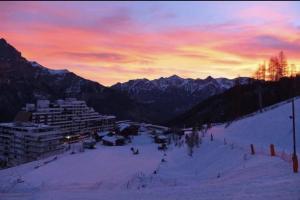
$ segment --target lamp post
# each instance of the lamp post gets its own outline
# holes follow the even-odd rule
[[[296,135],[295,131],[296,133],[295,126],[295,112],[294,97],[292,100],[292,112],[293,128],[293,154],[292,158],[293,162],[293,169],[294,173],[297,173],[298,171],[298,161],[296,151]]]
[[[296,133],[295,116],[295,105],[294,98],[296,95],[296,77],[293,77],[293,91],[294,95],[292,96],[294,96],[292,100],[292,112],[293,128],[293,153],[292,157],[293,163],[293,169],[294,173],[297,173],[298,171],[298,161],[296,149]]]

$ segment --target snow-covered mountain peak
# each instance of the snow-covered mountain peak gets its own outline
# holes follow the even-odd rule
[[[68,73],[70,72],[66,69],[56,70],[47,68],[34,61],[30,61],[31,66],[37,68],[38,68],[52,75],[63,75],[67,73]]]
[[[174,81],[178,80],[182,80],[184,79],[179,76],[174,74],[174,75],[171,76],[166,78],[166,79],[170,80],[174,80]]]
[[[129,91],[129,93],[146,90],[148,91],[151,90],[163,91],[176,88],[177,89],[182,89],[191,94],[197,91],[205,89],[207,87],[212,87],[218,90],[222,90],[228,89],[234,86],[236,81],[235,79],[219,78],[214,78],[210,76],[204,79],[181,78],[177,75],[173,75],[169,77],[162,77],[154,80],[142,79],[131,80],[127,82],[123,83],[118,83],[112,86],[114,88]],[[239,78],[241,83],[242,84],[246,84],[249,78]]]
[[[169,107],[172,112],[180,112],[184,111],[194,105],[209,97],[214,95],[219,94],[229,89],[234,86],[236,82],[234,79],[218,78],[216,79],[210,76],[204,79],[182,78],[176,75],[173,75],[169,77],[162,77],[154,80],[142,79],[131,80],[127,82],[123,83],[119,83],[112,86],[112,88],[125,92],[133,99],[139,102],[144,103],[149,103],[157,105],[157,109],[161,109],[161,107]]]

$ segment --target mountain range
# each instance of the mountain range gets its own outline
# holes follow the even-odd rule
[[[234,86],[237,79],[216,78],[208,77],[205,79],[185,79],[175,75],[170,77],[151,80],[143,79],[131,80],[125,83],[118,83],[110,87],[106,87],[96,82],[85,79],[67,70],[57,70],[49,69],[34,61],[29,61],[23,57],[21,53],[3,39],[0,39],[0,114],[0,121],[8,121],[12,120],[17,112],[27,103],[32,103],[39,99],[48,99],[52,100],[60,98],[75,97],[86,101],[88,105],[93,107],[99,112],[105,114],[114,114],[120,119],[129,119],[157,123],[163,123],[173,118],[177,115],[184,112],[196,104],[211,96],[221,93]],[[246,83],[249,78],[239,78],[240,82]]]
[[[125,93],[137,102],[145,105],[153,111],[160,113],[157,119],[161,122],[165,120],[170,119],[188,110],[198,103],[214,95],[220,94],[234,86],[238,82],[241,84],[247,84],[251,79],[244,77],[234,79],[220,78],[215,79],[210,76],[204,79],[200,79],[182,78],[176,75],[174,75],[169,77],[156,79],[155,80],[141,79],[131,80],[124,83],[118,83],[112,86],[112,88]]]
[[[229,121],[246,114],[248,114],[259,109],[258,98],[258,88],[260,87],[261,91],[263,106],[268,106],[296,95],[300,95],[299,87],[300,83],[300,77],[297,78],[295,84],[292,78],[284,78],[276,82],[260,81],[255,81],[251,78],[241,77],[235,79],[217,78],[208,77],[204,79],[200,79],[182,78],[176,75],[152,80],[144,79],[131,80],[124,83],[118,83],[110,87],[106,87],[94,81],[85,79],[65,69],[61,70],[55,70],[47,68],[34,61],[29,61],[23,57],[21,53],[3,39],[0,40],[0,122],[13,120],[17,112],[27,103],[33,103],[39,99],[45,99],[54,100],[69,97],[73,97],[86,101],[88,105],[92,107],[101,114],[111,114],[116,115],[118,119],[129,119],[139,121],[176,126],[193,125],[198,123],[217,122]],[[293,84],[296,89],[292,92]]]

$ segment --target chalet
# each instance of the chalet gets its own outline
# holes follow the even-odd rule
[[[125,137],[121,136],[104,136],[102,139],[102,143],[103,145],[112,146],[118,146],[125,145],[126,141]]]

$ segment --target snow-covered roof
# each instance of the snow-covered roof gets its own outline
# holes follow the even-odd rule
[[[92,138],[88,138],[84,140],[84,143],[90,143],[97,142]]]
[[[116,124],[129,123],[132,121],[130,120],[123,120],[119,121],[116,121]]]
[[[130,124],[126,123],[120,123],[122,124],[118,124],[119,130],[122,131],[130,126]]]
[[[112,143],[116,143],[114,142],[118,139],[112,136],[106,136],[102,138],[103,141],[107,141]]]
[[[168,138],[166,136],[162,135],[158,135],[157,138],[162,140],[166,140]]]
[[[189,131],[184,131],[184,134],[192,134],[194,132],[191,130],[187,130]]]
[[[164,126],[150,124],[146,124],[145,127],[150,128],[162,130],[169,130],[169,128]]]
[[[105,136],[109,134],[111,132],[109,131],[100,131],[96,133],[99,137]]]
[[[192,128],[184,128],[180,130],[187,131],[192,131],[194,129]]]
[[[117,139],[125,139],[125,137],[118,135],[114,137]]]

